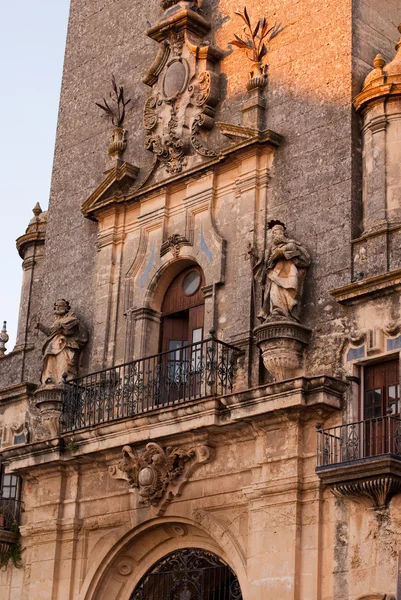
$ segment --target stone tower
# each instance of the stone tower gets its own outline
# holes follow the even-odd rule
[[[16,241],[24,268],[17,346],[4,354],[7,335],[2,331],[0,359],[0,565],[0,598],[99,600],[107,597],[128,600],[261,600],[277,597],[287,600],[388,600],[396,594],[401,506],[400,309],[401,257],[399,239],[401,228],[400,140],[401,46],[396,43],[401,11],[398,2],[282,0],[265,4],[249,0],[246,9],[232,0],[71,0],[71,5],[49,210],[44,214],[38,205],[25,233]]]

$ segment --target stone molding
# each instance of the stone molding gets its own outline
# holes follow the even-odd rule
[[[105,173],[105,177],[101,183],[96,189],[82,205],[82,213],[87,217],[96,220],[96,212],[100,209],[107,207],[116,202],[124,200],[126,196],[132,189],[136,181],[139,170],[140,168],[125,162],[120,165],[114,167]]]
[[[207,398],[153,411],[118,421],[102,424],[73,432],[74,440],[78,447],[73,457],[66,455],[64,450],[65,442],[71,438],[72,432],[64,433],[59,438],[39,440],[25,446],[8,448],[2,451],[2,457],[11,464],[14,472],[30,470],[36,465],[41,468],[55,463],[62,464],[72,460],[76,462],[82,457],[104,450],[108,451],[128,445],[146,444],[150,439],[164,445],[168,439],[169,444],[187,448],[194,448],[194,434],[198,437],[209,427],[218,427],[220,438],[225,432],[231,439],[239,424],[268,415],[271,421],[293,414],[302,414],[307,418],[322,422],[330,414],[341,409],[343,396],[348,384],[338,379],[323,376],[311,378],[303,377],[235,392],[219,398]],[[208,440],[202,439],[201,444],[208,445]]]
[[[342,304],[353,304],[361,299],[365,300],[366,295],[373,296],[385,293],[391,293],[397,291],[401,283],[401,269],[393,271],[358,281],[330,291],[329,292],[336,300],[338,302]]]
[[[316,472],[322,482],[329,486],[335,496],[351,499],[368,507],[381,508],[385,507],[394,495],[401,492],[401,459],[390,456],[381,456],[328,467],[317,467]]]
[[[83,204],[82,209],[84,216],[95,221],[99,220],[99,214],[114,205],[131,202],[148,197],[164,189],[168,185],[177,181],[184,182],[209,170],[214,167],[223,163],[238,152],[260,145],[268,145],[274,148],[279,147],[284,137],[270,129],[259,133],[252,129],[252,136],[241,138],[234,144],[227,148],[221,150],[218,155],[195,165],[183,173],[179,173],[165,178],[161,181],[153,182],[148,185],[137,183],[138,168],[125,162],[119,169],[115,168],[107,172],[102,182]],[[126,176],[127,187],[124,187],[117,182],[124,181]],[[112,186],[116,182],[115,188]]]

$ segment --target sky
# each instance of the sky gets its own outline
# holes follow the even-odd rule
[[[23,234],[32,216],[32,209],[38,201],[44,211],[48,205],[60,90],[69,10],[69,0],[22,0],[11,2],[0,0],[0,172],[2,183],[0,197],[0,322],[6,321],[10,338],[6,350],[11,351],[15,343],[22,272],[21,261],[15,246],[15,239]]]

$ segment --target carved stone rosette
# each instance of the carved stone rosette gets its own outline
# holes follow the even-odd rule
[[[304,350],[309,342],[311,331],[310,329],[294,321],[282,321],[280,322],[268,322],[255,328],[254,333],[257,345],[261,350],[263,362],[265,367],[273,376],[276,381],[279,381],[296,377],[302,367],[303,355]]]
[[[130,491],[138,489],[138,502],[145,505],[159,506],[159,512],[163,510],[165,505],[175,496],[180,494],[182,487],[192,474],[198,465],[209,461],[211,453],[210,447],[202,446],[191,448],[183,448],[163,447],[154,442],[147,444],[145,450],[139,454],[135,449],[129,446],[123,446],[122,451],[123,457],[116,466],[109,467],[109,474],[116,479],[124,479],[129,483]]]
[[[205,136],[214,126],[215,111],[219,98],[219,78],[216,67],[221,58],[221,53],[202,41],[210,29],[209,23],[193,9],[196,3],[166,3],[166,8],[175,4],[173,13],[169,17],[147,31],[148,35],[160,44],[159,52],[143,81],[152,88],[152,95],[146,100],[144,108],[143,125],[146,131],[146,148],[152,152],[168,173],[175,174],[180,173],[194,153],[204,157],[212,157],[217,154],[206,145]]]

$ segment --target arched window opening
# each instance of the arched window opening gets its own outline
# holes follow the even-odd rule
[[[130,600],[242,600],[241,589],[237,577],[229,566],[217,556],[210,552],[195,548],[189,548],[176,551],[163,558],[158,562],[144,575],[131,596]]]

